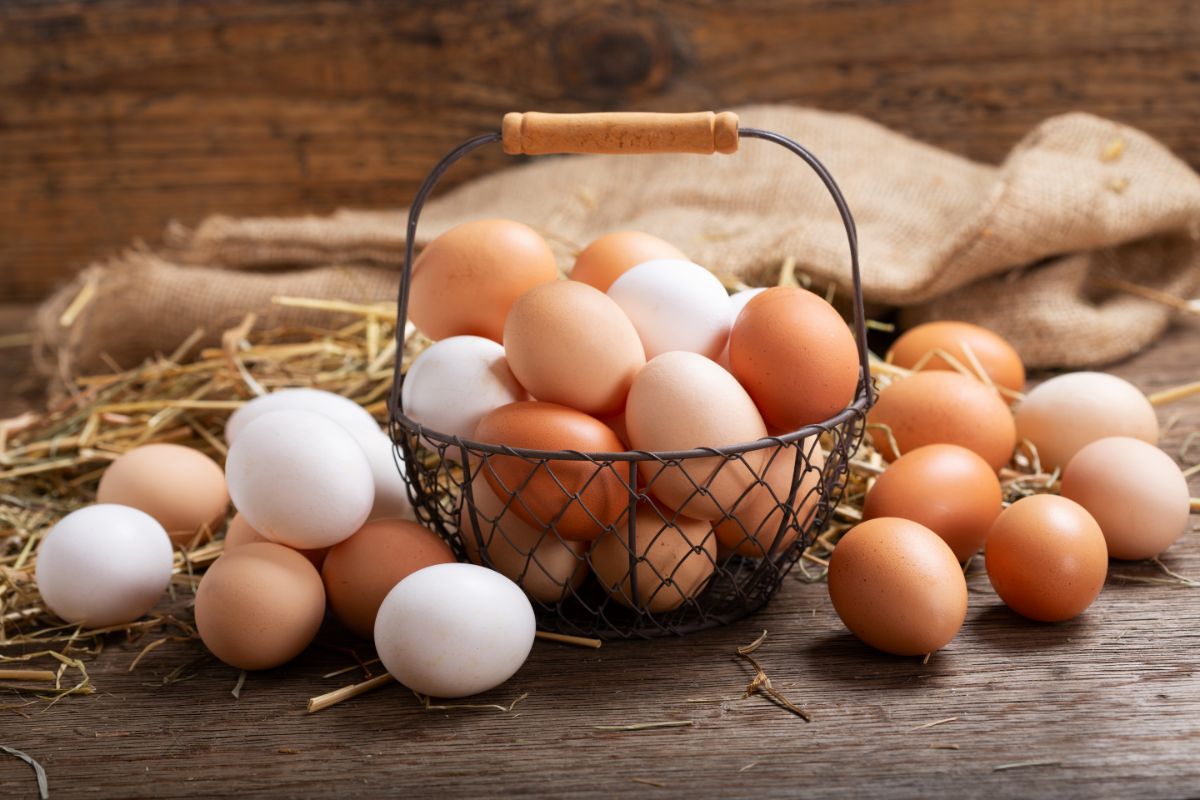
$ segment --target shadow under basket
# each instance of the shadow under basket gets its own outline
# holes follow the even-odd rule
[[[418,191],[409,215],[406,257],[400,291],[397,334],[403,337],[417,221],[428,194],[449,166],[476,148],[502,141],[507,153],[556,153],[734,152],[740,139],[768,140],[796,154],[818,174],[838,207],[848,236],[860,377],[853,402],[832,418],[787,434],[738,445],[673,452],[588,453],[535,451],[467,440],[426,429],[403,413],[399,357],[390,404],[392,434],[418,520],[440,534],[460,559],[495,568],[521,585],[534,605],[539,629],[604,639],[647,638],[698,631],[740,619],[765,605],[840,501],[849,476],[849,460],[863,436],[866,412],[873,402],[854,223],[836,183],[816,158],[794,141],[768,131],[737,127],[736,116],[706,112],[698,114],[506,115],[502,133],[485,134],[465,142],[437,164]]]

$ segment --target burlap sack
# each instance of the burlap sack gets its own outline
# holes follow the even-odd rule
[[[1011,340],[1031,366],[1083,366],[1108,362],[1136,351],[1162,333],[1172,312],[1169,307],[1099,286],[1096,276],[1114,276],[1186,299],[1200,289],[1200,178],[1153,139],[1130,127],[1079,113],[1049,119],[1023,139],[999,168],[978,164],[919,143],[857,117],[786,107],[755,106],[738,110],[743,124],[779,131],[810,147],[837,178],[857,219],[865,295],[870,302],[904,307],[906,322],[949,317],[979,322]],[[446,193],[429,204],[418,231],[422,242],[471,217],[500,216],[524,221],[546,234],[569,267],[571,251],[606,231],[635,228],[662,236],[719,274],[758,284],[774,283],[783,260],[790,256],[820,291],[834,281],[844,294],[849,283],[848,248],[832,203],[819,182],[796,157],[766,142],[749,141],[733,156],[592,156],[537,159]],[[45,304],[41,318],[41,339],[65,373],[101,368],[103,354],[125,367],[156,351],[168,351],[200,326],[215,336],[249,309],[266,313],[270,321],[303,320],[306,312],[269,306],[273,294],[311,295],[361,301],[394,298],[405,233],[404,212],[343,211],[326,218],[274,219],[209,218],[194,230],[173,227],[159,253],[138,252],[92,269]],[[59,324],[60,315],[88,279],[96,283],[98,294],[68,329]]]

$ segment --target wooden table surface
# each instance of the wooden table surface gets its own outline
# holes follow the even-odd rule
[[[1125,581],[1118,576],[1165,577],[1151,565],[1113,562],[1103,595],[1081,619],[1054,626],[1019,619],[1001,604],[982,575],[972,577],[968,620],[958,638],[928,661],[884,656],[867,648],[842,629],[823,586],[790,578],[765,611],[730,627],[679,639],[605,644],[599,651],[538,642],[527,664],[508,684],[468,702],[513,707],[428,709],[395,683],[312,716],[304,712],[307,698],[361,678],[361,672],[323,679],[323,674],[355,663],[347,648],[371,658],[370,644],[352,642],[329,624],[313,648],[285,668],[248,676],[238,700],[232,694],[239,673],[207,656],[198,643],[171,643],[150,653],[131,671],[133,659],[153,634],[138,642],[111,641],[89,667],[99,693],[0,715],[0,744],[27,752],[46,766],[52,797],[292,797],[399,796],[746,797],[810,795],[824,797],[1193,797],[1200,794],[1200,589]],[[1200,369],[1200,325],[1180,322],[1156,348],[1111,369],[1149,392],[1196,378]],[[757,656],[776,687],[813,715],[808,724],[761,697],[741,698],[752,671],[733,651],[770,631]],[[1160,409],[1163,423],[1174,420],[1162,444],[1172,456],[1200,426],[1200,397]],[[0,758],[0,798],[36,797],[32,770],[13,758]],[[1200,541],[1193,516],[1193,532],[1162,559],[1175,572],[1200,578]],[[685,727],[609,733],[596,726],[667,721],[691,722]],[[0,707],[17,699],[6,692]]]

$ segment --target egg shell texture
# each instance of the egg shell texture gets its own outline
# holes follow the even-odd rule
[[[728,518],[718,520],[713,526],[719,543],[733,552],[750,557],[774,556],[784,552],[811,523],[817,510],[821,495],[820,488],[825,454],[819,443],[809,440],[798,442],[806,457],[801,465],[802,473],[789,510],[787,525],[779,542],[775,543],[783,517],[796,467],[796,447],[779,447],[768,453],[760,480],[738,499]]]
[[[953,639],[964,622],[968,604],[966,584],[961,567],[948,545],[934,533],[918,523],[886,516],[861,523],[842,537],[830,559],[827,585],[834,608],[847,627],[866,644],[888,653],[905,656],[921,655],[941,649]]]
[[[1089,607],[1101,591],[1107,574],[1108,558],[1105,540],[1098,524],[1082,506],[1067,498],[1051,495],[1033,495],[1016,501],[998,516],[989,533],[985,547],[985,562],[990,582],[1001,599],[1016,613],[1035,620],[1053,622],[1071,619]]]
[[[626,425],[632,446],[639,451],[677,451],[705,447],[720,447],[757,441],[767,435],[767,429],[752,399],[731,374],[709,359],[695,353],[680,351],[663,354],[648,362],[633,382],[626,407]],[[676,464],[645,462],[639,466],[639,477],[643,478],[652,494],[665,505],[689,517],[712,520],[725,516],[760,473],[768,450],[762,447],[730,460],[720,456],[690,458]]]
[[[645,262],[657,259],[686,259],[685,255],[671,243],[646,233],[635,231],[620,231],[604,235],[593,241],[579,253],[570,274],[570,279],[584,282],[602,291],[607,291],[615,280],[631,268]]]
[[[497,342],[478,336],[454,336],[434,343],[416,357],[407,371],[402,388],[402,403],[405,414],[425,427],[443,434],[470,439],[484,414],[499,406],[525,399],[525,392],[509,368],[503,347]]]
[[[831,305],[813,293],[796,287],[772,287],[749,300],[733,325],[729,342],[730,369],[757,404],[765,420],[775,430],[790,432],[809,424],[821,422],[837,414],[853,401],[860,374],[856,341],[845,322]]]
[[[243,429],[251,422],[266,414],[283,410],[299,410],[315,412],[329,418],[343,427],[358,441],[366,441],[380,432],[380,426],[369,412],[352,400],[332,392],[304,387],[279,389],[251,400],[232,414],[226,422],[224,434],[227,443],[232,445]]]
[[[629,493],[620,475],[627,466],[619,463],[604,465],[585,460],[527,460],[516,456],[492,455],[479,467],[494,492],[524,521],[540,529],[551,526],[564,538],[581,541],[592,540],[622,515],[628,503]],[[571,450],[583,453],[622,452],[624,446],[608,426],[587,414],[558,404],[535,401],[522,401],[496,409],[482,419],[474,437],[480,442],[508,445],[514,448],[551,451]]]
[[[282,665],[301,653],[313,640],[324,618],[325,596],[320,576],[315,567],[299,553],[282,545],[266,542],[243,545],[222,555],[211,565],[202,578],[196,592],[195,611],[197,630],[205,646],[222,661],[235,667],[248,670],[268,669]]]
[[[717,359],[727,346],[731,324],[729,296],[719,279],[705,268],[689,261],[676,259],[660,259],[639,264],[621,275],[608,290],[608,294],[621,308],[632,322],[644,347],[646,359],[651,359],[663,353],[678,350],[695,352],[713,359]]]
[[[942,443],[959,445],[976,453],[996,471],[1009,462],[1017,441],[1012,413],[996,391],[975,379],[956,372],[930,371],[916,373],[896,380],[880,391],[875,404],[868,415],[868,424],[888,426],[902,455],[925,445]],[[875,427],[868,430],[874,444],[889,461],[896,459],[885,429]]]
[[[1002,493],[1000,483],[993,468],[977,454],[958,445],[932,444],[910,451],[894,462],[878,477],[866,498],[862,518],[898,517],[922,524],[946,541],[960,562],[965,562],[981,548],[992,524],[1001,511]]]
[[[267,542],[271,541],[253,529],[241,514],[237,512],[230,522],[227,528],[225,536],[225,552],[237,547],[256,542]],[[305,550],[296,550],[312,563],[319,570],[329,549],[328,547]]]
[[[137,447],[126,452],[113,461],[104,471],[97,490],[97,502],[107,504],[117,504],[139,509],[154,517],[167,531],[173,542],[181,546],[189,544],[201,529],[216,531],[224,519],[230,499],[221,467],[207,455],[191,448],[169,443],[158,443]]]
[[[1016,350],[1004,339],[990,330],[970,323],[954,321],[936,321],[915,326],[901,335],[887,352],[887,361],[901,367],[912,369],[922,362],[921,370],[955,370],[955,366],[934,351],[943,350],[968,370],[974,370],[976,360],[993,383],[1018,392],[1023,390],[1025,382],[1025,368]],[[972,361],[967,350],[976,358]]]
[[[1110,557],[1129,560],[1152,558],[1160,554],[1186,533],[1190,514],[1190,495],[1187,480],[1172,458],[1155,446],[1131,437],[1109,437],[1086,445],[1073,456],[1062,475],[1061,495],[1080,504],[1092,515],[1102,530]]]

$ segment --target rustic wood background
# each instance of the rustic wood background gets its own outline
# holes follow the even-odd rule
[[[153,241],[171,219],[193,224],[208,214],[260,215],[322,213],[341,207],[405,206],[416,183],[440,154],[469,134],[495,127],[508,110],[704,109],[755,101],[787,101],[858,113],[974,159],[997,160],[1032,125],[1052,114],[1081,108],[1138,126],[1167,142],[1194,165],[1200,158],[1200,14],[1189,0],[745,0],[741,2],[601,0],[432,2],[232,0],[6,0],[0,4],[0,302],[38,299],[84,264],[141,237]],[[457,181],[502,163],[494,153],[453,173]]]

